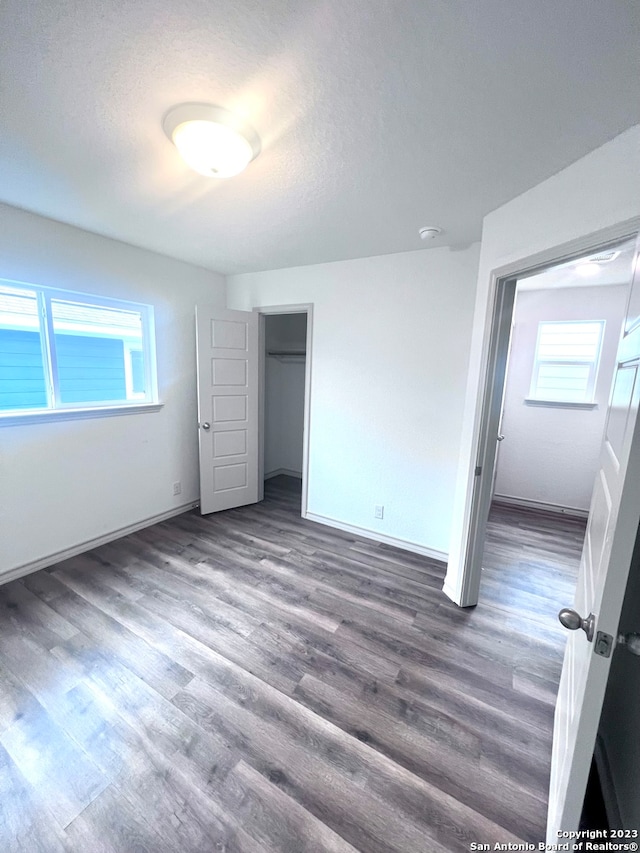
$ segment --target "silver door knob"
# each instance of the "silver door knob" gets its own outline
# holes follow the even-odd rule
[[[205,430],[209,430],[210,428],[210,423],[206,422],[203,422],[201,425],[200,424],[201,428]]]
[[[505,436],[502,434],[498,434],[497,439],[498,442],[500,442],[504,440]]]
[[[575,610],[564,608],[558,614],[559,621],[562,625],[569,630],[575,630],[582,629],[585,633],[590,643],[593,639],[595,624],[595,615],[591,612],[588,617],[583,619]]]

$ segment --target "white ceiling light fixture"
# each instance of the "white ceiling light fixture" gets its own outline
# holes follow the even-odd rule
[[[163,127],[168,138],[173,142],[188,166],[204,176],[218,178],[229,178],[241,173],[260,152],[261,146],[260,140],[255,130],[232,113],[220,107],[203,104],[182,104],[171,109],[164,118]]]
[[[419,235],[422,240],[428,240],[433,239],[438,236],[442,233],[442,229],[436,226],[426,226],[419,229]]]
[[[600,265],[590,261],[586,261],[578,264],[575,268],[576,272],[581,276],[586,277],[592,277],[598,275],[600,272]]]
[[[592,277],[598,275],[601,270],[601,266],[609,263],[616,259],[620,254],[620,250],[603,250],[597,254],[578,261],[575,267],[576,272],[581,276],[586,277]]]

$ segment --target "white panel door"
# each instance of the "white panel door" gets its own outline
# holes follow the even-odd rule
[[[616,639],[622,604],[640,520],[640,419],[638,413],[640,394],[640,275],[636,250],[634,275],[623,334],[619,348],[598,472],[596,478],[578,579],[574,608],[582,618],[594,615],[594,635],[592,643],[580,628],[571,632],[568,638],[555,713],[547,835],[547,843],[559,843],[558,830],[577,831],[609,672],[611,658],[598,655],[600,632]]]
[[[198,413],[200,473],[200,512],[204,514],[258,502],[258,439],[259,431],[258,408],[258,313],[215,309],[209,306],[196,306]]]

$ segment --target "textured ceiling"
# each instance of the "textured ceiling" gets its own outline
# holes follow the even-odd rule
[[[425,224],[441,225],[446,233],[431,244],[461,246],[480,237],[482,216],[637,122],[639,65],[640,6],[633,0],[308,0],[3,0],[0,10],[0,200],[90,230],[227,273],[313,263],[423,248],[416,229]],[[210,102],[238,112],[256,127],[264,150],[242,175],[223,183],[189,172],[160,128],[167,109],[185,101]]]

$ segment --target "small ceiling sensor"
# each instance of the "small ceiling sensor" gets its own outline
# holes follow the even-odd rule
[[[422,240],[428,240],[432,239],[436,237],[442,233],[442,229],[436,226],[426,226],[419,229],[419,235]]]

